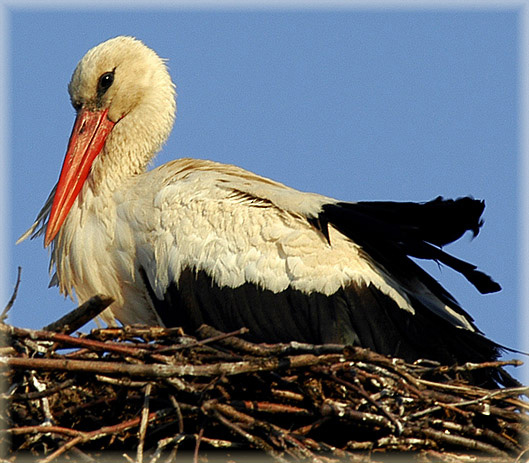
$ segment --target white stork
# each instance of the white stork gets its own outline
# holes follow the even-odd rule
[[[53,279],[64,295],[76,295],[80,303],[100,292],[116,299],[102,317],[109,323],[180,326],[192,331],[204,322],[226,332],[245,326],[250,329],[248,338],[259,342],[299,341],[313,343],[350,343],[409,360],[428,358],[447,363],[497,359],[500,346],[484,337],[455,299],[409,257],[437,260],[461,273],[482,293],[498,291],[500,286],[474,266],[441,251],[441,247],[460,238],[467,231],[478,233],[485,203],[467,197],[449,201],[441,198],[425,203],[367,202],[347,203],[316,194],[301,192],[232,165],[203,160],[179,159],[148,171],[147,164],[160,149],[172,129],[176,110],[174,86],[163,60],[141,42],[131,37],[117,37],[92,48],[77,65],[68,88],[77,114],[60,177],[33,226],[20,239],[45,233],[44,246],[52,246],[50,267],[57,269]]]

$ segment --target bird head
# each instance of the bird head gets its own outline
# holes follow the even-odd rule
[[[100,182],[107,176],[122,177],[141,172],[166,140],[172,128],[176,107],[174,86],[164,62],[157,54],[137,39],[121,36],[109,40],[89,50],[76,67],[68,87],[72,104],[77,114],[51,208],[44,243],[47,247],[59,231],[88,177]]]

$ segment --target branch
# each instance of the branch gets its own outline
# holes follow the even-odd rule
[[[110,297],[102,295],[96,295],[77,308],[73,310],[58,320],[50,324],[43,328],[44,330],[69,334],[77,330],[96,317],[114,301],[114,299]]]
[[[205,365],[191,365],[133,364],[101,361],[35,358],[23,358],[17,357],[0,359],[0,363],[16,369],[29,369],[55,371],[74,371],[98,374],[116,374],[136,377],[169,378],[175,376],[219,376],[224,375],[228,376],[260,371],[269,371],[302,367],[327,363],[337,361],[341,355],[330,355],[317,357],[309,354],[292,357],[288,357],[281,359],[255,359],[251,361],[230,362]]]

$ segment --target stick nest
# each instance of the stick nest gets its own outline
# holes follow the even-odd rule
[[[495,362],[448,367],[426,362],[409,364],[356,347],[332,345],[316,346],[296,343],[271,345],[249,343],[239,337],[245,330],[225,335],[203,325],[193,337],[177,329],[138,326],[92,330],[89,334],[70,335],[46,330],[31,330],[0,324],[4,339],[1,349],[5,385],[2,441],[9,446],[5,460],[12,461],[99,461],[111,451],[115,461],[166,462],[187,454],[186,461],[248,461],[246,451],[253,451],[268,461],[379,462],[396,455],[415,462],[525,461],[528,455],[523,438],[529,425],[528,404],[520,398],[529,388],[482,389],[462,380],[465,372],[481,368],[499,368],[521,362]]]

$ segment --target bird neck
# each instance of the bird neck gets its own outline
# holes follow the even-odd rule
[[[141,142],[141,140],[127,140],[127,137],[119,137],[121,130],[116,133],[112,133],[108,139],[103,149],[96,159],[93,164],[85,186],[91,189],[96,196],[103,194],[106,192],[111,193],[117,190],[129,179],[145,172],[148,162],[155,156],[156,152],[146,144]]]
[[[157,87],[153,87],[144,99],[144,103],[140,104],[133,110],[119,119],[107,139],[102,151],[94,162],[87,181],[96,196],[105,191],[113,192],[130,179],[145,172],[149,163],[156,155],[169,136],[174,122],[176,107],[174,87],[168,77],[168,82],[163,83]]]

